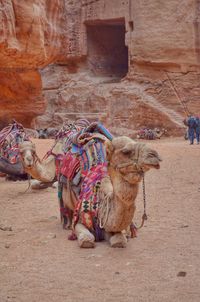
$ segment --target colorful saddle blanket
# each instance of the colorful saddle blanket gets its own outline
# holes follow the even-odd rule
[[[104,141],[108,139],[112,140],[112,136],[104,126],[98,123],[92,123],[92,124],[83,129],[78,129],[77,132],[73,126],[71,131],[68,131],[68,137],[64,145],[64,150],[65,154],[63,158],[61,170],[61,176],[65,176],[69,184],[74,185],[75,181],[74,180],[78,172],[81,179],[79,183],[80,189],[76,196],[77,200],[73,218],[73,226],[78,222],[80,222],[86,226],[90,231],[94,233],[96,240],[100,240],[99,232],[97,231],[98,227],[98,210],[99,206],[98,193],[102,178],[107,175],[107,166],[106,153]]]
[[[19,143],[26,140],[29,140],[29,138],[25,132],[23,126],[15,121],[14,122],[0,131],[0,156],[8,160],[9,162],[13,164],[19,161],[20,154],[19,153]]]

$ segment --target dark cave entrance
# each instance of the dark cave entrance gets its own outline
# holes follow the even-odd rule
[[[115,19],[113,20],[95,21],[86,24],[87,28],[87,41],[88,51],[87,60],[88,66],[94,75],[99,76],[106,76],[119,78],[123,78],[127,74],[128,70],[128,48],[125,44],[125,19]]]

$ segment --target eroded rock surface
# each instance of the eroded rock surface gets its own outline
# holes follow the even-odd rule
[[[61,25],[64,18],[64,3],[63,1],[27,0],[18,1],[16,0],[1,0],[0,3],[0,86],[0,118],[1,124],[6,123],[11,119],[15,118],[24,123],[25,126],[30,126],[34,117],[45,112],[45,100],[42,95],[41,77],[39,71],[39,69],[48,64],[62,58],[62,53],[64,53],[64,45],[67,45],[67,41],[63,41],[65,36]]]

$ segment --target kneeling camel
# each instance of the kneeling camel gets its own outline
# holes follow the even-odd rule
[[[104,230],[107,239],[109,240],[112,247],[125,247],[127,243],[126,236],[122,233],[131,225],[136,207],[135,202],[137,196],[140,183],[144,174],[152,168],[159,169],[161,160],[157,152],[146,145],[142,143],[137,143],[128,137],[123,136],[114,138],[112,141],[105,140],[105,146],[107,157],[107,175],[101,181],[98,193],[98,203],[99,207],[98,214],[98,224],[100,228]],[[32,175],[33,177],[43,181],[51,181],[55,175],[56,166],[55,163],[56,159],[62,152],[62,143],[57,143],[52,150],[52,155],[49,156],[48,162],[42,163],[38,158],[33,144],[28,142],[23,144],[22,143],[20,148],[24,165],[26,172]],[[75,210],[78,215],[78,219],[74,225],[74,229],[80,247],[90,248],[95,246],[95,235],[92,229],[89,229],[80,218],[81,213],[77,212],[76,203],[76,198],[69,198],[76,192],[69,192],[70,188],[63,187],[63,200],[65,207],[73,211]]]

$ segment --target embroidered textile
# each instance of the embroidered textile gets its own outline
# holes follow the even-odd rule
[[[22,125],[16,122],[13,122],[12,124],[6,127],[0,131],[0,156],[6,159],[11,163],[13,164],[17,162],[18,162],[20,155],[18,146],[20,142],[27,140],[29,140],[28,136],[26,134]]]
[[[96,240],[103,240],[101,232],[98,226],[98,210],[99,206],[98,191],[100,187],[101,181],[107,174],[107,169],[106,152],[104,142],[108,139],[112,140],[112,136],[106,128],[100,123],[90,123],[86,120],[80,120],[72,124],[63,126],[62,130],[58,136],[58,137],[64,135],[63,149],[64,153],[61,165],[60,174],[61,172],[60,182],[63,174],[66,179],[67,179],[68,189],[73,191],[76,196],[77,202],[75,208],[73,220],[73,227],[78,222],[80,222],[88,228],[95,236]],[[59,196],[60,201],[62,201],[61,196]],[[73,188],[77,188],[77,191]]]

